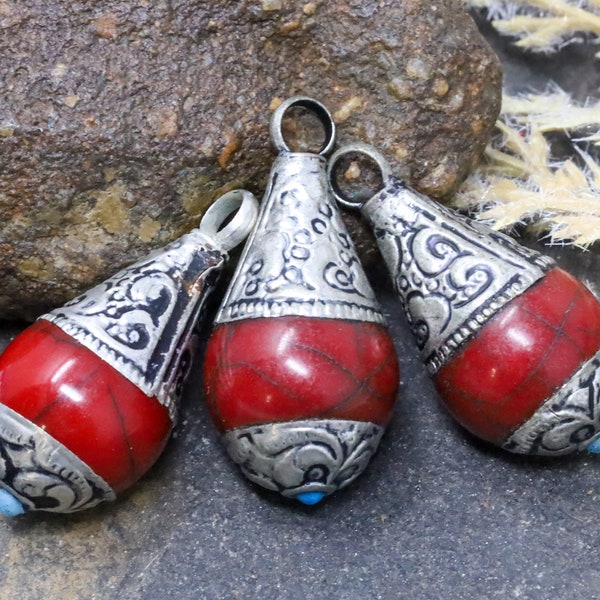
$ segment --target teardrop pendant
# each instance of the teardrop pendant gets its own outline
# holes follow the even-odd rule
[[[376,449],[395,402],[398,382],[397,357],[379,308],[344,225],[328,192],[324,157],[334,143],[334,123],[325,107],[311,98],[297,97],[285,101],[273,114],[271,135],[280,153],[273,166],[257,224],[248,241],[216,319],[216,327],[208,346],[205,361],[206,398],[215,424],[222,433],[229,454],[251,481],[311,505],[354,480],[364,469]],[[282,121],[287,111],[301,106],[319,117],[327,136],[320,153],[291,152],[283,138]]]
[[[524,247],[508,237],[461,216],[407,187],[402,181],[393,176],[384,158],[374,148],[358,144],[339,150],[330,160],[329,178],[338,202],[361,210],[370,223],[415,336],[421,355],[446,406],[456,419],[474,435],[518,454],[562,455],[581,449],[596,451],[600,437],[600,304],[583,284],[560,268],[549,258]],[[341,192],[337,176],[345,161],[363,159],[375,164],[382,174],[383,186],[370,200],[354,202]]]
[[[104,500],[113,500],[116,494],[133,484],[154,463],[163,450],[176,417],[180,387],[190,367],[192,331],[227,256],[227,250],[241,242],[252,227],[258,211],[258,204],[249,192],[234,191],[218,199],[206,213],[199,228],[135,264],[65,305],[43,316],[23,332],[7,347],[0,360],[0,512],[10,516],[29,510],[71,512],[89,508]],[[226,218],[237,210],[235,218],[221,231],[217,231]]]

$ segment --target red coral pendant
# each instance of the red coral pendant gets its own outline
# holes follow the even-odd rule
[[[274,114],[270,130],[280,153],[272,169],[270,182],[256,227],[247,244],[217,318],[215,331],[208,345],[205,362],[206,396],[212,417],[221,432],[229,454],[253,482],[310,505],[354,480],[365,468],[376,449],[394,407],[398,383],[398,367],[392,341],[383,323],[383,318],[344,225],[327,190],[324,158],[334,141],[334,124],[326,108],[310,98],[292,98],[283,103]],[[290,151],[282,138],[281,121],[290,108],[306,108],[320,118],[328,137],[320,154]]]
[[[154,463],[162,451],[175,420],[179,392],[191,362],[192,332],[205,300],[223,266],[227,250],[241,241],[252,226],[258,212],[256,200],[246,192],[233,192],[222,197],[207,212],[199,228],[125,270],[71,302],[47,314],[18,336],[0,358],[0,512],[12,516],[28,510],[72,512],[93,506],[132,485]],[[218,227],[237,209],[237,216],[219,232]]]
[[[23,332],[8,348],[0,358],[0,395],[3,404],[43,430],[63,445],[82,461],[117,493],[133,484],[156,460],[165,446],[171,427],[171,420],[168,410],[155,398],[148,396],[111,366],[55,325],[41,319]]]
[[[207,400],[215,424],[223,431],[247,425],[317,418],[371,422],[383,426],[387,425],[393,409],[398,378],[397,364],[391,339],[386,329],[379,324],[320,318],[290,317],[252,319],[220,325],[214,333],[207,351],[205,365],[207,388],[210,394]]]
[[[510,238],[464,218],[411,189],[392,175],[383,157],[372,148],[359,144],[339,150],[330,161],[329,181],[340,202],[360,209],[371,223],[425,363],[435,381],[441,397],[455,418],[474,434],[515,453],[559,455],[582,449],[596,451],[600,444],[600,304],[584,285],[557,267],[552,260],[520,245]],[[384,181],[382,189],[366,202],[355,202],[340,189],[338,174],[347,160],[366,160],[379,166]]]
[[[442,367],[436,377],[436,384],[449,409],[461,424],[478,436],[499,445],[504,444],[511,434],[534,415],[538,408],[575,374],[583,363],[594,356],[600,347],[600,305],[586,287],[561,269],[555,269],[502,309],[483,326],[480,332]]]

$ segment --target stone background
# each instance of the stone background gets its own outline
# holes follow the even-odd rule
[[[600,459],[585,455],[558,460],[535,460],[516,457],[477,442],[457,427],[438,404],[384,273],[376,269],[370,273],[390,321],[399,354],[403,384],[399,406],[379,453],[367,472],[349,488],[312,509],[292,504],[250,485],[231,464],[217,438],[201,400],[198,368],[187,388],[180,425],[158,464],[134,489],[114,503],[84,514],[65,517],[37,514],[0,522],[0,598],[31,600],[125,600],[285,598],[291,600],[355,599],[359,598],[427,600],[443,598],[506,600],[513,598],[529,600],[600,598],[600,573],[596,564],[600,535],[598,527]],[[513,89],[544,85],[550,77],[581,97],[599,92],[600,66],[585,49],[569,48],[560,57],[526,59],[487,32],[505,60],[508,86]],[[597,295],[600,291],[600,258],[596,247],[587,252],[565,248],[548,248],[561,265],[583,278]],[[2,346],[21,328],[17,323],[2,325]]]
[[[247,187],[260,198],[275,154],[268,136],[270,113],[281,99],[300,94],[316,97],[329,107],[337,123],[339,144],[359,140],[374,144],[384,152],[398,173],[423,191],[441,197],[452,192],[477,162],[493,128],[500,102],[501,69],[495,57],[463,9],[462,0],[382,2],[378,0],[233,0],[114,0],[108,4],[87,0],[0,0],[0,215],[0,317],[32,319],[74,297],[140,257],[196,226],[206,207],[231,187]],[[370,239],[355,226],[355,238],[364,257],[377,257]]]

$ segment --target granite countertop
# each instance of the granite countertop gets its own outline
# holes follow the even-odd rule
[[[114,502],[84,513],[65,516],[37,513],[0,521],[0,598],[47,599],[200,599],[269,598],[306,599],[409,598],[413,600],[440,598],[508,599],[589,598],[600,596],[600,575],[594,561],[600,540],[596,519],[600,511],[600,458],[584,454],[561,459],[532,459],[511,455],[477,441],[457,426],[438,403],[433,385],[424,370],[384,270],[370,274],[391,326],[400,360],[402,382],[399,406],[378,453],[366,473],[348,488],[314,507],[305,507],[262,490],[247,482],[225,453],[202,402],[199,363],[186,389],[179,424],[161,460],[133,489]],[[525,82],[540,87],[551,78],[582,98],[592,89],[597,93],[600,70],[591,53],[573,46],[557,59],[525,59],[487,32],[505,60],[508,86],[515,90]],[[582,278],[598,296],[600,289],[600,262],[596,247],[586,251],[557,247],[544,249],[564,267]],[[0,329],[1,349],[21,329],[21,325],[4,323]]]

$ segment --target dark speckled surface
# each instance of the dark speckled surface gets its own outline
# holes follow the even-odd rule
[[[596,567],[600,540],[600,457],[583,455],[557,460],[535,460],[512,456],[477,442],[457,427],[440,407],[432,385],[420,363],[410,335],[383,271],[371,274],[390,320],[399,355],[403,382],[399,407],[379,452],[368,471],[354,485],[312,509],[288,502],[248,484],[223,452],[201,399],[199,368],[188,385],[180,423],[164,455],[146,478],[116,502],[86,513],[63,517],[38,513],[0,522],[0,598],[32,599],[233,599],[242,598],[331,599],[529,599],[600,598],[600,570]],[[586,89],[563,62],[576,59],[588,67],[587,86],[600,79],[599,67],[584,52],[573,49],[562,59],[523,61],[512,51],[504,55],[511,64],[507,71],[514,89],[518,81],[545,82],[549,73],[582,96]],[[586,251],[552,247],[549,252],[567,269],[581,276],[597,295],[600,290],[600,258],[597,249]],[[20,328],[6,323],[2,328],[2,348]]]

